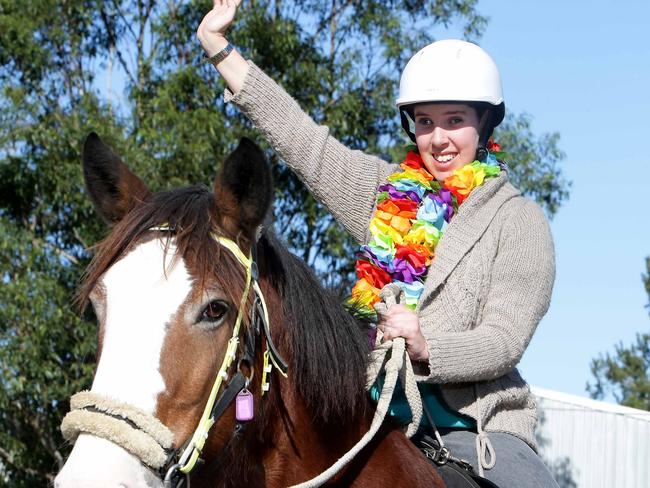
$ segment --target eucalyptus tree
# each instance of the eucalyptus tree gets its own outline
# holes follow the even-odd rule
[[[237,110],[223,103],[222,86],[211,66],[205,64],[194,32],[211,2],[138,0],[0,0],[0,273],[0,366],[3,378],[0,393],[0,485],[16,487],[44,485],[59,468],[68,450],[57,430],[70,394],[89,385],[94,363],[95,328],[91,311],[78,314],[73,305],[74,291],[94,245],[106,232],[84,193],[80,163],[81,143],[91,129],[98,132],[154,190],[191,183],[211,183],[217,165],[244,133],[255,137],[255,131]],[[401,157],[404,143],[393,103],[401,67],[416,49],[433,40],[432,29],[453,26],[469,39],[479,40],[488,19],[477,11],[477,0],[327,0],[248,0],[230,37],[239,48],[286,88],[319,123],[326,124],[346,145],[396,159]],[[294,251],[308,261],[325,280],[342,284],[349,282],[354,252],[353,242],[267,147],[274,169],[276,188],[275,220],[277,229]],[[511,118],[502,131],[504,149],[514,149],[511,165],[514,178],[553,215],[567,195],[568,185],[561,174],[557,134],[534,136],[527,116]]]

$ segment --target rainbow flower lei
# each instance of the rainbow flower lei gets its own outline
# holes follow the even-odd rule
[[[373,305],[380,301],[380,290],[388,283],[397,283],[405,291],[405,305],[414,311],[422,293],[428,269],[435,255],[435,249],[447,226],[463,202],[475,188],[482,185],[486,179],[500,174],[501,166],[493,155],[489,153],[487,162],[474,161],[456,170],[440,184],[427,170],[419,154],[411,149],[400,166],[402,170],[392,174],[387,178],[388,182],[378,188],[375,213],[370,223],[371,241],[357,252],[356,271],[358,280],[352,290],[350,302],[363,313],[374,319],[376,316]],[[490,148],[501,149],[494,143]]]

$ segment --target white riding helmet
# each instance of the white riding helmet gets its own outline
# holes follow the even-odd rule
[[[490,133],[504,119],[505,109],[501,81],[496,64],[484,50],[475,44],[460,40],[450,39],[435,42],[426,46],[415,54],[408,62],[401,76],[399,94],[396,104],[402,113],[407,106],[418,103],[435,102],[476,102],[490,108],[491,116],[486,129]],[[409,136],[414,137],[409,128],[405,127]],[[403,126],[405,121],[405,114],[402,114]]]

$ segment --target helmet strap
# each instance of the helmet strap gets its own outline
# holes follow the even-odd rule
[[[414,132],[414,122],[406,110],[400,107],[400,113],[401,123],[403,128],[413,143],[416,143],[416,140]]]
[[[487,158],[488,152],[486,148],[487,143],[491,132],[487,127],[489,119],[491,118],[491,113],[489,109],[485,109],[482,113],[480,118],[478,127],[479,139],[477,148],[476,153],[476,160],[483,162]]]
[[[488,152],[484,144],[479,143],[478,147],[477,147],[475,160],[482,162],[485,162],[486,157],[487,159]]]

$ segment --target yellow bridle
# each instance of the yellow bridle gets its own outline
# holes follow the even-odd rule
[[[251,286],[260,300],[266,324],[270,324],[267,306],[257,279],[257,263],[250,257],[245,255],[234,241],[225,237],[212,234],[213,238],[221,245],[231,251],[236,258],[246,268],[246,281],[232,335],[228,342],[225,355],[209,396],[206,406],[196,429],[190,441],[180,457],[176,469],[187,476],[194,468],[208,437],[209,431],[216,421],[210,416],[223,382],[228,380],[228,370],[236,358],[239,341],[239,331],[244,316],[244,312]],[[262,375],[261,396],[270,388],[268,377],[274,366],[286,379],[287,374],[277,363],[274,355],[269,352],[268,340],[263,356],[264,363]]]

